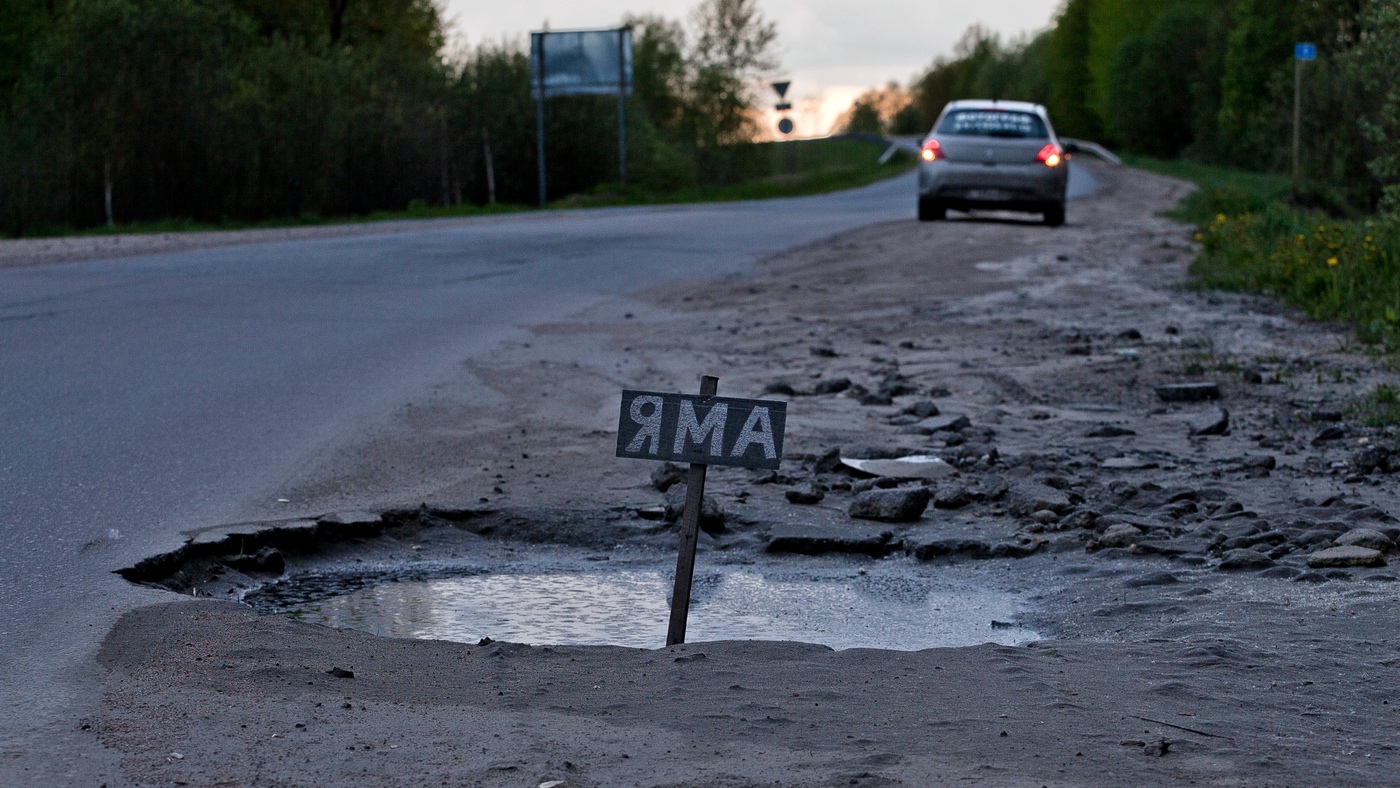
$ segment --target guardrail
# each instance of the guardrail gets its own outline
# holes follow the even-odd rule
[[[1084,152],[1095,156],[1113,165],[1118,166],[1122,164],[1122,160],[1107,149],[1097,143],[1089,141],[1064,138],[1063,141],[1068,152]]]

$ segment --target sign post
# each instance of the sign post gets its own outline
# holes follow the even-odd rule
[[[626,180],[625,100],[633,90],[633,44],[631,27],[615,29],[531,32],[530,60],[532,96],[537,103],[537,154],[539,181],[539,202],[542,207],[547,199],[544,117],[547,97],[581,95],[617,95],[618,105],[619,175],[624,185]]]
[[[793,105],[784,98],[791,84],[790,80],[770,83],[775,92],[779,98],[779,102],[775,105],[775,109],[780,112],[786,112],[790,110]],[[784,135],[791,134],[794,128],[793,122],[789,117],[783,116],[778,123],[778,130]]]
[[[686,498],[666,645],[684,643],[707,469],[710,464],[754,468],[777,469],[781,461],[786,412],[785,402],[717,397],[718,377],[702,376],[699,396],[625,390],[622,396],[616,456],[636,459],[689,461]]]
[[[1297,196],[1299,179],[1301,112],[1301,86],[1302,64],[1316,59],[1316,46],[1312,43],[1296,43],[1295,48],[1295,98],[1293,114],[1292,167],[1292,179],[1291,191],[1293,195]]]
[[[700,514],[703,507],[704,491],[708,465],[701,463],[691,463],[688,470],[686,503],[682,519],[681,534],[666,644],[667,646],[684,643],[688,619],[688,611],[698,539]],[[703,398],[717,395],[718,377],[706,375],[701,378],[700,394]]]

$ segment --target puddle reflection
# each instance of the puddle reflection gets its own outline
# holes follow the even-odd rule
[[[417,582],[391,583],[301,605],[292,614],[306,621],[386,635],[475,643],[482,637],[533,644],[607,644],[655,649],[663,644],[669,612],[670,572],[651,569],[627,569],[479,575]],[[785,576],[742,569],[696,575],[687,635],[690,642],[721,640],[791,640],[823,644],[838,649],[865,647],[905,650],[995,643],[1013,645],[1037,639],[1035,632],[1015,626],[992,626],[992,622],[1014,621],[1024,605],[1016,594],[980,589],[952,589],[935,586],[929,579],[907,576]]]

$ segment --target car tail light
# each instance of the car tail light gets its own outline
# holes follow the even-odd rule
[[[921,157],[924,161],[931,162],[940,159],[946,159],[946,155],[941,150],[941,146],[937,140],[929,139],[923,145],[921,151]]]
[[[1037,153],[1037,160],[1044,163],[1050,167],[1057,167],[1063,160],[1063,151],[1056,145],[1051,143],[1046,145]]]

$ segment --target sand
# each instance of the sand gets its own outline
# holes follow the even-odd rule
[[[728,531],[702,541],[701,563],[772,550],[777,535],[815,543],[876,528],[897,549],[884,559],[852,554],[850,561],[986,562],[1036,601],[1021,622],[1047,637],[1036,644],[900,652],[772,642],[701,643],[655,650],[400,640],[314,626],[229,603],[187,599],[128,613],[108,637],[99,658],[106,674],[103,713],[84,724],[116,752],[130,782],[202,785],[714,785],[988,785],[1391,784],[1396,767],[1396,573],[1382,568],[1309,569],[1306,557],[1357,526],[1396,538],[1397,478],[1356,458],[1395,435],[1330,418],[1390,371],[1350,346],[1341,329],[1313,324],[1267,300],[1181,288],[1193,250],[1188,229],[1160,217],[1188,186],[1136,171],[1099,169],[1106,191],[1072,206],[1067,227],[1053,230],[1008,217],[880,225],[774,257],[748,277],[677,285],[613,301],[507,347],[392,418],[372,441],[308,471],[288,497],[326,512],[371,498],[384,510],[578,513],[648,545],[670,538],[670,527],[641,516],[662,502],[647,463],[611,459],[619,389],[692,390],[702,372],[721,376],[720,394],[756,396],[779,381],[791,388],[787,456],[779,475],[717,469],[708,489],[727,512]],[[832,447],[850,457],[933,452],[959,464],[958,476],[933,482],[934,504],[914,523],[871,524],[846,515],[860,478],[819,464]],[[484,532],[482,539],[592,544],[576,527]],[[1155,386],[1203,379],[1218,383],[1221,400],[1164,403]],[[826,488],[818,505],[789,505],[784,492],[803,481]],[[852,388],[816,396],[814,384],[845,377]],[[365,548],[410,551],[401,533]],[[1229,410],[1227,434],[1192,434],[1218,420]],[[922,419],[904,411],[931,401],[941,414]],[[521,389],[541,392],[536,403],[506,396]]]

